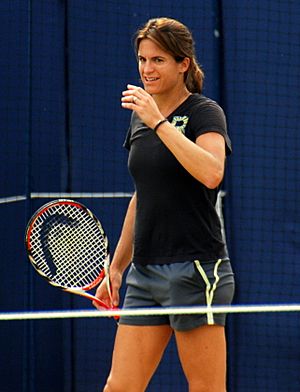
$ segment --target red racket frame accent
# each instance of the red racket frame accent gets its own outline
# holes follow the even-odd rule
[[[31,218],[27,226],[25,241],[26,249],[30,259],[31,247],[31,238],[32,228],[36,220],[46,211],[55,205],[72,205],[82,209],[92,216],[94,220],[98,223],[99,221],[91,211],[81,203],[71,200],[64,199],[60,199],[48,203],[42,206]],[[102,281],[105,277],[105,269],[103,268],[97,278],[90,284],[79,289],[66,288],[59,286],[63,291],[79,295],[96,302],[105,309],[109,310],[118,309],[117,307],[111,306],[111,307],[101,300],[93,295],[86,292],[94,287]],[[52,285],[50,279],[45,278],[48,282],[48,283]],[[114,317],[116,320],[120,317],[116,316]]]

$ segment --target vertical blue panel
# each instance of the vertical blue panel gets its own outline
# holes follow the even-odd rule
[[[31,18],[31,105],[30,112],[31,118],[30,143],[29,190],[36,192],[54,192],[65,191],[67,186],[67,147],[65,121],[66,98],[65,85],[65,13],[64,2],[47,0],[45,1],[32,1]],[[58,320],[47,322],[35,322],[31,323],[28,337],[27,366],[30,376],[28,392],[63,390],[65,365],[68,361],[70,353],[65,350],[65,341],[69,340],[71,335],[65,335],[65,323]],[[30,268],[30,276],[28,282],[30,289],[30,301],[28,307],[34,310],[47,309],[58,309],[65,306],[63,301],[67,299],[62,292],[51,287]],[[42,205],[46,200],[31,201],[31,213]]]
[[[66,133],[65,124],[66,93],[65,88],[65,13],[64,2],[47,0],[48,1],[33,1],[32,11],[31,64],[32,83],[31,88],[32,109],[31,152],[31,191],[40,192],[53,192],[66,191],[68,170]]]
[[[0,167],[0,197],[6,197],[16,195],[21,195],[24,193],[26,180],[26,168],[28,127],[29,87],[29,46],[28,26],[29,20],[29,9],[26,2],[18,1],[7,1],[0,2],[0,16],[1,20],[0,29],[0,70],[1,74],[0,81],[0,154],[2,161]]]
[[[262,1],[224,1],[223,5],[225,42],[225,89],[230,132],[233,140],[234,153],[230,162],[230,174],[227,198],[228,238],[237,281],[236,303],[282,303],[299,302],[300,258],[300,216],[299,209],[300,159],[299,112],[300,98],[299,91],[300,47],[299,43],[300,29],[300,3],[291,1],[276,2]],[[300,388],[299,357],[300,343],[299,316],[287,314],[277,315],[268,314],[261,316],[253,315],[232,317],[232,362],[231,390],[244,391],[296,391]]]
[[[28,94],[29,90],[28,37],[29,10],[27,2],[7,0],[2,0],[0,4],[0,140],[0,154],[1,158],[0,173],[0,198],[25,194],[27,153],[28,143]],[[1,219],[0,230],[0,252],[1,256],[0,269],[1,282],[0,287],[0,311],[22,311],[26,305],[27,290],[26,283],[26,269],[23,257],[23,235],[25,215],[24,210],[24,202],[18,203],[0,204],[0,215]],[[1,392],[22,391],[26,384],[26,375],[24,371],[24,353],[26,349],[26,325],[15,323],[0,322],[0,331],[1,362],[0,371],[0,388]]]

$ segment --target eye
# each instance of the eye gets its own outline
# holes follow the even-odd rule
[[[143,56],[138,56],[138,62],[143,63],[146,61],[145,58],[141,57]]]

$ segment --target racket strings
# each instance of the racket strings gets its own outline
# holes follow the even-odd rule
[[[39,270],[54,283],[63,287],[83,287],[91,285],[98,277],[102,270],[107,256],[108,246],[107,239],[100,224],[85,210],[74,205],[64,204],[59,204],[51,207],[37,218],[32,229],[31,240],[32,257],[37,268]]]
[[[64,285],[66,284],[71,286],[78,285],[82,286],[89,283],[96,278],[99,272],[99,267],[98,258],[103,256],[100,256],[96,248],[91,255],[89,251],[89,243],[85,236],[83,236],[75,231],[68,233],[68,229],[67,232],[57,240],[57,236],[50,237],[48,246],[52,256],[52,260],[56,268],[55,279],[57,283]]]

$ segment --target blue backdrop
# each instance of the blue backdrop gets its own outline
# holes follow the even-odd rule
[[[127,1],[109,0],[1,0],[0,5],[0,130],[1,134],[0,151],[0,249],[1,259],[0,312],[55,309],[90,308],[86,300],[74,298],[50,287],[33,272],[26,259],[23,243],[25,225],[33,211],[48,200],[32,195],[43,192],[132,192],[132,184],[126,168],[126,151],[122,148],[130,114],[120,108],[121,92],[128,83],[139,83],[131,36],[149,17],[166,16],[177,18],[190,27],[195,39],[198,58],[205,71],[205,95],[217,100],[225,109],[234,152],[228,161],[225,182],[224,212],[228,245],[237,281],[235,304],[290,303],[300,302],[300,214],[299,210],[300,164],[299,110],[300,104],[300,3],[292,0],[178,0]],[[87,392],[100,391],[109,370],[115,327],[113,320],[90,319],[86,320],[18,321],[0,323],[1,349],[0,392]],[[228,392],[283,392],[300,390],[300,338],[298,313],[230,315],[228,319]],[[112,250],[118,237],[129,198],[80,199],[99,216],[109,236]],[[183,392],[187,389],[172,341],[149,388],[150,392],[166,391]],[[12,197],[19,196],[20,201],[10,202]]]

